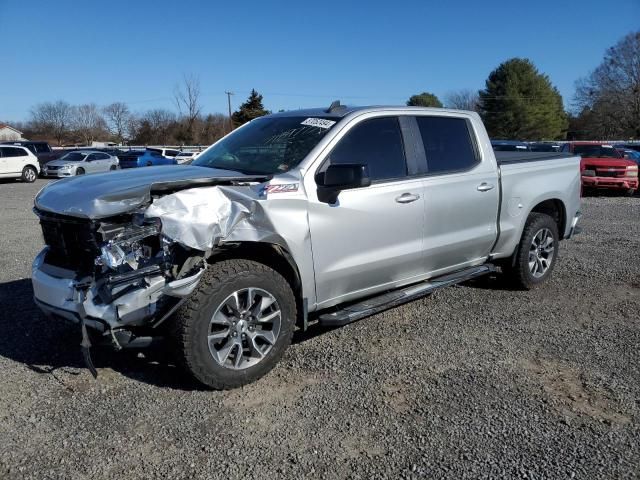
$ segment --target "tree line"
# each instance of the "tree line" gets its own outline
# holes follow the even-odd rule
[[[566,112],[562,96],[547,75],[539,71],[531,60],[520,58],[512,58],[502,63],[490,73],[482,90],[466,89],[450,92],[441,101],[434,93],[424,92],[411,96],[405,104],[412,106],[443,107],[475,111],[480,114],[491,138],[534,140],[640,138],[640,30],[629,34],[607,50],[601,64],[588,76],[577,81],[572,107]],[[175,110],[153,109],[140,113],[133,113],[125,102],[117,102],[101,107],[94,104],[72,105],[64,101],[48,102],[33,106],[28,122],[14,125],[29,138],[51,140],[58,144],[90,144],[95,140],[110,140],[120,144],[150,145],[155,144],[211,144],[235,127],[270,112],[264,108],[262,95],[253,89],[245,102],[230,117],[218,113],[203,114],[200,99],[200,83],[198,77],[185,75],[173,92]]]
[[[481,116],[491,138],[534,140],[587,139],[640,139],[640,31],[627,34],[615,45],[608,49],[600,65],[588,76],[577,81],[572,109],[565,111],[562,97],[547,75],[540,72],[530,60],[518,58],[508,59],[490,73],[485,83],[485,88],[477,92],[470,90],[455,91],[446,95],[443,102],[434,94],[427,92],[411,96],[406,104],[412,106],[443,107],[477,111]]]

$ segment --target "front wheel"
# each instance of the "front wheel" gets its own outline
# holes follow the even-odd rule
[[[25,166],[22,172],[22,180],[27,183],[34,183],[37,178],[37,173],[35,169],[33,167],[29,166]]]
[[[222,261],[211,265],[204,274],[198,287],[189,300],[176,314],[174,322],[178,356],[185,367],[197,380],[207,386],[218,390],[236,388],[259,379],[271,370],[282,357],[290,344],[296,320],[296,303],[290,285],[279,273],[260,263],[242,259]]]
[[[75,175],[83,175],[85,174],[85,170],[84,169],[80,167],[81,168],[77,168]]]
[[[540,213],[531,213],[528,218],[519,244],[508,265],[504,267],[505,273],[518,287],[528,290],[536,287],[550,277],[558,257],[559,240],[558,227],[553,218],[548,215]]]

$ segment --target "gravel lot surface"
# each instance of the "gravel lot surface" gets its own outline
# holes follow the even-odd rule
[[[165,358],[96,352],[97,382],[82,366],[76,329],[44,319],[33,305],[29,265],[43,244],[36,218],[31,211],[33,197],[45,182],[34,184],[0,183],[0,370],[0,478],[364,478],[639,478],[640,462],[640,198],[597,197],[584,199],[583,234],[563,244],[553,280],[532,293],[513,291],[494,278],[443,290],[432,296],[336,330],[317,330],[296,337],[284,360],[264,380],[231,393],[202,390]]]

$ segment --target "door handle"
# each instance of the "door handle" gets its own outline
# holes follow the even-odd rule
[[[477,190],[481,192],[485,192],[493,189],[494,187],[494,185],[489,184],[485,182],[482,182],[479,186],[478,184]]]
[[[395,198],[395,202],[404,204],[413,202],[419,199],[421,195],[408,193],[403,193],[403,194]]]

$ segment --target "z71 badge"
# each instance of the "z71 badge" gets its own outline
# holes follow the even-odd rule
[[[261,193],[262,195],[280,193],[285,193],[294,192],[298,191],[298,183],[294,183],[292,184],[278,184],[268,185],[263,188]]]

